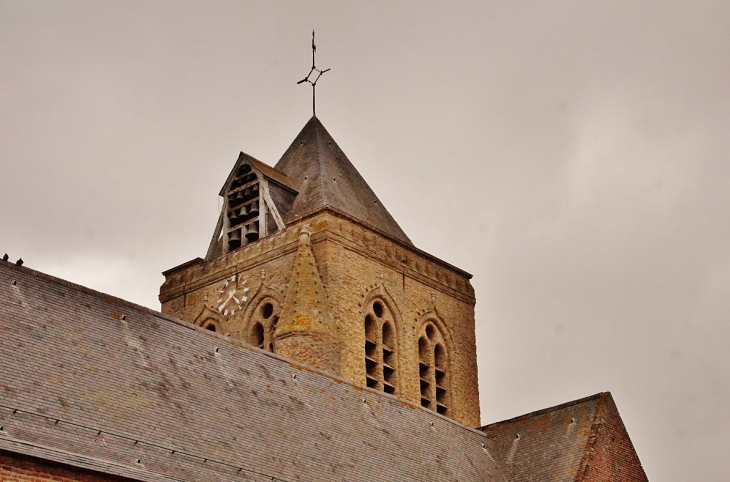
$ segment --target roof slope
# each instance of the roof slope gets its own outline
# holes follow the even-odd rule
[[[412,244],[395,220],[386,209],[316,116],[312,116],[276,165],[275,169],[287,175],[294,187],[299,193],[285,222],[289,221],[327,205],[331,206],[364,222],[404,242]]]
[[[505,480],[484,443],[489,442],[484,434],[390,396],[346,382],[156,312],[25,268],[0,262],[0,384],[0,448],[108,473],[117,473],[140,480],[365,480]]]
[[[492,447],[494,453],[505,466],[505,473],[510,481],[550,480],[555,481],[614,480],[637,482],[647,480],[610,393],[606,392],[489,425],[481,428],[492,441],[488,446]]]

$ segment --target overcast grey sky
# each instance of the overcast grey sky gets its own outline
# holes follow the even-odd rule
[[[730,1],[603,1],[361,2],[346,5],[339,2],[0,1],[0,252],[24,258],[27,266],[157,309],[161,271],[205,253],[218,215],[218,191],[241,150],[273,166],[311,115],[310,88],[295,84],[310,68],[310,30],[317,29],[318,66],[333,68],[318,84],[318,116],[417,246],[474,274],[482,416],[485,424],[610,389],[651,480],[726,480],[726,459],[730,449],[730,254]]]

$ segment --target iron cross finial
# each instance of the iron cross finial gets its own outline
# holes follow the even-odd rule
[[[322,70],[316,68],[315,57],[316,50],[315,39],[315,33],[313,29],[312,36],[312,65],[310,71],[304,79],[300,80],[297,84],[301,84],[307,82],[312,85],[313,103],[313,115],[316,114],[316,86],[317,82],[322,75],[332,69],[328,69]],[[316,71],[317,75],[312,82],[311,78]]]

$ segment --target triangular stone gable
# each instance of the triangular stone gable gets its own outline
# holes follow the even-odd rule
[[[412,244],[409,239],[316,116],[313,115],[276,165],[274,169],[287,175],[295,189],[299,192],[284,222],[288,222],[325,206],[330,206],[406,243]]]
[[[312,330],[334,332],[336,328],[330,304],[319,273],[310,242],[310,236],[305,227],[300,235],[300,243],[294,263],[292,275],[288,283],[283,306],[277,331]]]
[[[281,355],[336,374],[340,373],[341,342],[331,306],[321,279],[310,241],[310,230],[305,225],[300,234],[299,247],[294,261],[292,275],[287,285],[285,297],[275,335],[275,352]]]

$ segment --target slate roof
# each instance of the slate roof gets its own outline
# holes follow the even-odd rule
[[[202,481],[273,480],[505,480],[499,465],[491,456],[487,435],[398,399],[325,374],[148,309],[26,268],[0,262],[0,414],[0,449],[145,481],[191,480]]]
[[[563,481],[591,480],[590,476],[583,478],[588,471],[588,466],[594,457],[591,452],[598,444],[605,450],[616,453],[629,461],[625,464],[616,464],[607,471],[616,475],[609,480],[647,480],[623,426],[610,393],[605,392],[482,427],[491,442],[492,453],[504,464],[504,473],[510,481],[521,482],[540,480]],[[610,440],[597,439],[601,426],[609,418],[618,421],[621,426],[620,433],[614,432],[609,435]]]
[[[284,174],[278,171],[272,167],[252,157],[250,161],[253,166],[254,166],[260,170],[267,178],[284,186],[296,192],[296,190],[288,177]]]
[[[289,222],[298,217],[328,205],[356,218],[404,242],[413,244],[371,189],[316,116],[313,116],[307,123],[275,166],[276,170],[285,174],[291,181],[294,189],[299,192],[285,221]]]

